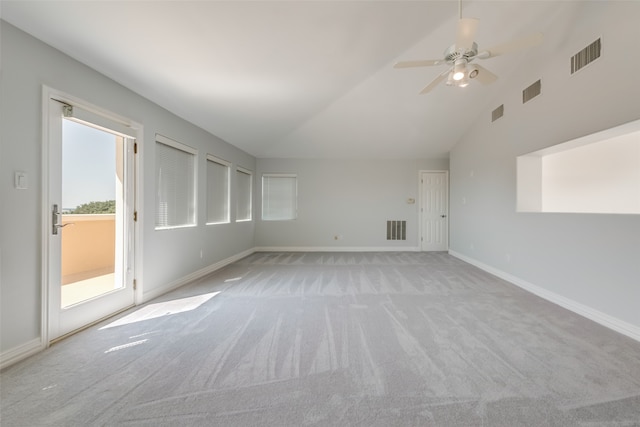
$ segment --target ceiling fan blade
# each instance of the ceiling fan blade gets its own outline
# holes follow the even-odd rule
[[[450,71],[450,70],[445,71],[447,72],[442,73],[438,76],[425,87],[419,94],[425,94],[429,92],[441,82],[444,80]]]
[[[490,84],[494,82],[498,79],[498,76],[493,73],[480,65],[476,64],[472,65],[478,69],[478,75],[473,79],[478,81],[483,84]]]
[[[494,57],[536,46],[542,43],[543,39],[543,33],[534,33],[534,34],[518,39],[498,45],[492,47],[478,54],[477,58],[484,59]]]
[[[430,66],[439,65],[447,61],[441,60],[416,60],[414,61],[404,61],[398,62],[394,64],[394,68],[404,68],[417,67]]]
[[[479,19],[469,18],[465,18],[458,21],[456,40],[456,49],[460,49],[469,50],[472,48],[474,42],[477,29],[479,23]]]

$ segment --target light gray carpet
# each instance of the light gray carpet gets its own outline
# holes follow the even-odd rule
[[[49,425],[64,426],[123,425],[176,426],[640,426],[640,344],[523,291],[444,253],[256,253],[207,277],[63,341],[1,373],[1,423],[4,427]]]

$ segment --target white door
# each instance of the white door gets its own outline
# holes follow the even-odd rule
[[[448,250],[448,171],[422,171],[420,174],[421,198],[421,251],[444,251]]]
[[[48,131],[45,148],[48,158],[47,220],[45,230],[47,246],[47,259],[46,292],[48,303],[47,330],[49,342],[115,313],[134,304],[134,189],[134,141],[131,129],[77,106],[49,99],[47,122]]]

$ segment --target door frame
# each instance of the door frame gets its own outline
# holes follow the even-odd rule
[[[418,247],[420,252],[430,252],[423,250],[423,224],[424,216],[423,207],[424,201],[423,199],[424,185],[422,177],[423,173],[444,173],[447,186],[446,190],[447,196],[447,201],[446,206],[447,210],[446,225],[446,251],[449,251],[450,237],[450,193],[449,170],[419,170],[418,176],[419,192],[418,203],[419,201],[418,211],[419,215],[418,224],[419,222],[418,231]]]
[[[116,124],[129,128],[135,138],[137,150],[133,157],[133,177],[134,205],[133,209],[137,214],[137,219],[132,221],[134,245],[133,262],[132,270],[135,283],[133,304],[137,305],[142,299],[143,291],[142,270],[142,239],[143,221],[142,184],[143,180],[142,157],[143,126],[139,123],[56,89],[42,85],[42,116],[41,171],[42,175],[41,186],[41,329],[40,333],[42,346],[46,349],[51,343],[50,337],[49,286],[49,263],[51,216],[49,195],[50,175],[50,142],[49,138],[50,120],[50,100],[53,99],[88,111]],[[103,319],[98,319],[85,327],[92,325]],[[65,335],[56,339],[62,339]]]

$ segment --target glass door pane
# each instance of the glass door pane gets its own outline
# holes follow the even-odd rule
[[[61,308],[69,307],[119,289],[124,285],[122,267],[122,221],[124,181],[124,138],[105,131],[64,118],[62,137],[62,225]]]

